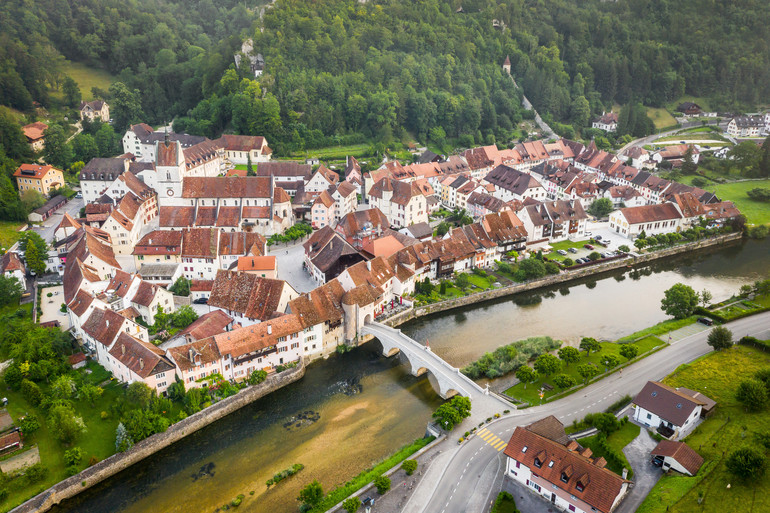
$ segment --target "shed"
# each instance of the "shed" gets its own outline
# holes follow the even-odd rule
[[[704,459],[685,443],[676,441],[663,440],[653,449],[651,453],[654,458],[661,462],[663,471],[674,470],[683,474],[691,476],[695,476],[703,463]]]

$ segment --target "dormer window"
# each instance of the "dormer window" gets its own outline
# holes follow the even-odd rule
[[[578,481],[576,484],[576,490],[580,492],[584,491],[584,485],[580,482]]]
[[[541,468],[542,466],[542,462],[537,458],[534,459],[534,464],[537,468]]]
[[[562,472],[561,475],[561,481],[565,483],[567,483],[569,480],[569,478],[566,473]]]
[[[526,452],[528,448],[529,447],[525,446],[522,449],[521,453],[522,451],[522,453],[526,453]]]

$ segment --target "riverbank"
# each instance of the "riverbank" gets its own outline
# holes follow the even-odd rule
[[[262,384],[250,387],[172,425],[164,432],[153,435],[141,441],[125,452],[115,454],[71,477],[60,482],[17,507],[11,513],[43,513],[62,501],[73,497],[112,476],[147,458],[191,434],[251,403],[289,384],[299,380],[305,375],[305,364],[301,360],[299,366],[267,378]]]
[[[681,254],[690,253],[703,249],[730,244],[742,239],[742,233],[730,233],[703,240],[683,244],[653,252],[639,255],[631,255],[611,261],[573,270],[563,271],[558,274],[549,276],[524,283],[520,283],[481,292],[449,300],[408,309],[380,322],[392,327],[397,327],[409,321],[414,319],[524,292],[566,283],[590,277],[596,277],[606,273],[629,267],[634,268],[665,258]]]

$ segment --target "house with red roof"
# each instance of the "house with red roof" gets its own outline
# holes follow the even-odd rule
[[[44,147],[44,132],[48,129],[48,125],[42,122],[35,122],[22,127],[22,130],[33,151],[41,151]]]

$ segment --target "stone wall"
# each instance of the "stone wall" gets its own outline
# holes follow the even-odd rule
[[[636,256],[627,256],[598,264],[592,265],[527,282],[489,290],[449,300],[418,307],[405,311],[387,319],[383,323],[393,327],[399,326],[411,319],[523,292],[564,283],[601,274],[626,267],[638,265],[675,255],[694,251],[704,248],[726,244],[741,239],[742,235],[738,233],[731,233],[707,239],[679,245],[649,253]]]
[[[305,363],[301,361],[297,367],[269,377],[262,384],[250,387],[174,424],[165,432],[156,434],[136,444],[126,452],[115,454],[71,477],[60,482],[12,510],[12,513],[42,513],[64,500],[68,499],[182,439],[187,436],[268,394],[300,379],[305,375]]]

